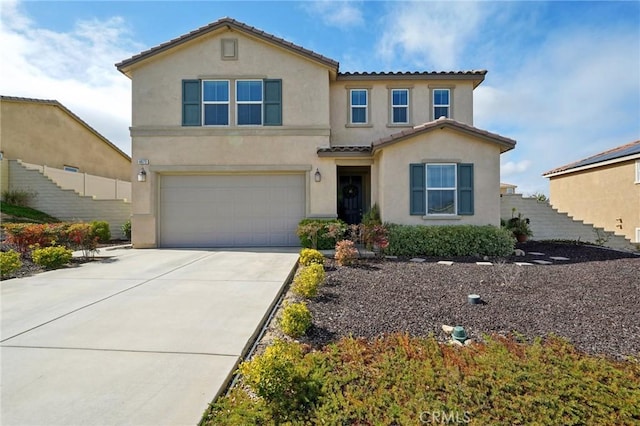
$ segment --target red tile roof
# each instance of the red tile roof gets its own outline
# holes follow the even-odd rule
[[[373,152],[386,146],[419,134],[437,129],[449,128],[469,134],[476,137],[479,137],[498,144],[501,146],[501,152],[505,152],[514,148],[516,144],[515,140],[468,125],[456,121],[448,118],[442,118],[416,126],[410,129],[405,130],[377,140],[372,143]]]
[[[224,27],[235,29],[280,46],[286,49],[305,56],[337,71],[339,64],[334,60],[263,31],[228,17],[224,17],[214,22],[183,35],[142,52],[116,64],[117,69],[124,73],[124,68],[128,67],[138,62],[182,44],[208,33]]]

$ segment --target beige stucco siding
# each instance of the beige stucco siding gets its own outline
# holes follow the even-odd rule
[[[499,185],[499,168],[500,149],[498,145],[478,140],[451,130],[450,129],[432,131],[385,147],[382,154],[376,156],[377,172],[378,199],[383,220],[394,223],[432,225],[472,224],[477,225],[499,225],[499,194],[496,189]],[[431,162],[474,163],[474,215],[446,217],[435,217],[413,216],[409,214],[409,165],[413,163],[428,163]]]
[[[115,149],[63,109],[53,104],[35,101],[1,100],[0,105],[0,126],[2,130],[0,137],[0,144],[4,157],[10,159],[19,159],[29,163],[62,169],[66,166],[77,167],[80,172],[115,179],[130,180],[131,164],[130,159]]]
[[[561,212],[565,212],[577,219],[590,223],[628,238],[633,242],[640,242],[636,240],[635,229],[640,227],[640,184],[635,182],[635,160],[628,161],[561,175],[550,178],[550,203]]]
[[[202,37],[194,41],[173,49],[170,54],[161,54],[134,67],[132,91],[133,105],[133,127],[162,126],[181,126],[182,92],[182,79],[237,79],[258,78],[282,79],[283,109],[282,113],[284,126],[329,128],[329,108],[328,69],[318,64],[237,32],[225,31],[217,34]],[[238,39],[238,60],[221,60],[221,38],[229,38]],[[233,98],[234,91],[232,86],[231,94]]]
[[[366,145],[373,141],[414,126],[428,122],[433,120],[432,113],[431,90],[435,88],[448,88],[452,91],[451,106],[451,118],[464,124],[473,125],[473,82],[455,81],[379,80],[363,81],[347,81],[339,80],[331,83],[331,113],[332,145]],[[369,121],[367,125],[349,125],[349,94],[351,89],[363,88],[369,90]],[[390,90],[394,88],[404,88],[409,89],[409,110],[410,122],[405,125],[391,124],[391,107]]]

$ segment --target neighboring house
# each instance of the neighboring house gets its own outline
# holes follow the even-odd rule
[[[10,160],[21,160],[26,163],[127,181],[131,181],[131,158],[80,118],[56,100],[47,100],[0,96],[0,142],[3,158]]]
[[[133,183],[133,247],[210,246],[298,246],[295,228],[302,218],[340,218],[354,224],[376,202],[385,222],[412,224],[500,224],[499,192],[500,154],[515,147],[514,140],[473,127],[473,91],[484,79],[487,71],[379,73],[340,73],[338,62],[227,17],[115,64],[119,70],[132,80],[132,157],[146,175],[143,181]]]
[[[550,202],[553,207],[575,218],[624,236],[633,242],[640,243],[640,140],[633,142],[549,171],[543,174],[550,182]]]
[[[507,194],[508,195],[515,194],[516,192],[517,185],[506,183],[500,183],[500,194],[503,195]]]

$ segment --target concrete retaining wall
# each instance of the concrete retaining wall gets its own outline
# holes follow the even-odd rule
[[[521,194],[514,194],[510,195],[504,194],[501,198],[501,219],[508,219],[512,217],[512,208],[516,208],[515,215],[522,212],[522,216],[530,219],[530,224],[533,235],[530,239],[537,240],[549,240],[553,239],[574,240],[583,242],[598,243],[611,248],[626,250],[636,250],[635,246],[627,239],[614,233],[574,219],[566,213],[561,213],[550,206],[548,202],[540,202],[534,198],[523,198]]]
[[[111,200],[95,199],[89,196],[82,196],[70,189],[62,189],[39,171],[25,168],[18,160],[9,160],[9,181],[11,190],[24,190],[36,194],[30,202],[29,206],[65,221],[81,221],[88,222],[96,220],[109,222],[112,239],[125,239],[120,227],[131,217],[131,203],[123,200]]]

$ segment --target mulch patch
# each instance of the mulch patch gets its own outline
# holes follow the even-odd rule
[[[537,242],[531,241],[517,246],[527,252],[540,252],[544,255],[491,259],[493,266],[475,265],[481,258],[427,258],[427,262],[415,263],[406,259],[390,260],[361,260],[359,264],[351,267],[339,267],[332,259],[326,262],[327,278],[316,298],[308,302],[314,324],[303,341],[314,346],[321,346],[345,336],[372,338],[388,333],[405,332],[417,336],[434,335],[443,340],[448,337],[440,330],[443,324],[464,326],[471,338],[480,340],[488,334],[516,335],[527,341],[553,334],[566,338],[580,350],[592,354],[601,354],[619,359],[629,356],[640,357],[640,257],[632,254],[583,245]],[[512,262],[529,262],[536,259],[549,260],[550,256],[568,257],[569,261],[553,261],[552,265],[518,266]],[[480,294],[483,304],[473,305],[468,303],[468,294]],[[439,265],[436,260],[454,260],[454,265]]]

